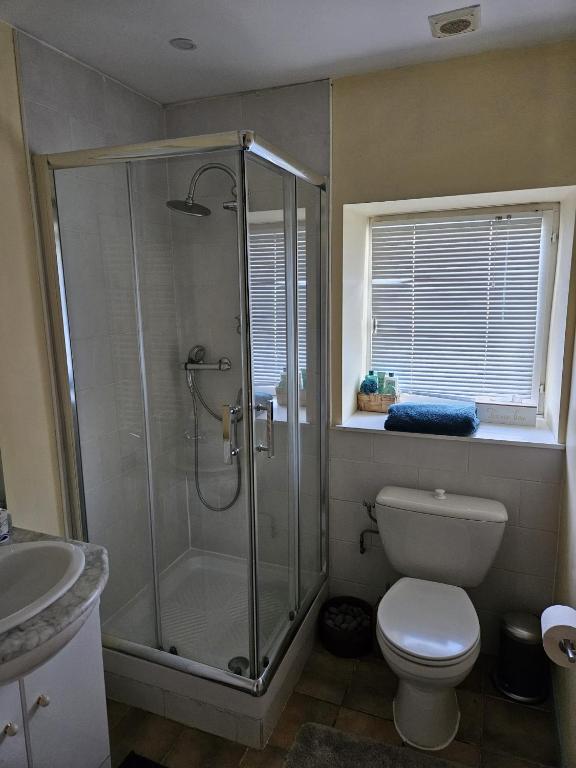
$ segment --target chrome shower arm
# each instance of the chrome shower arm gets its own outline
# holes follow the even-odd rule
[[[189,203],[193,202],[197,184],[203,174],[210,170],[220,170],[227,174],[232,180],[233,184],[231,192],[235,197],[236,193],[236,176],[226,165],[218,163],[209,163],[204,165],[195,172],[191,179],[186,200]]]

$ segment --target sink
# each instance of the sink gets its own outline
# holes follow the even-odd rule
[[[62,541],[37,541],[35,542],[12,544],[0,546],[0,634],[4,633],[36,615],[60,598],[77,580],[84,568],[85,560],[84,551],[79,547]]]

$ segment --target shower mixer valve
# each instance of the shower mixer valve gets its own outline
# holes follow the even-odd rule
[[[232,368],[230,359],[226,357],[222,357],[215,363],[208,363],[204,362],[205,348],[201,345],[196,345],[190,349],[187,361],[183,363],[183,368],[185,371],[198,370],[213,370],[226,371]]]
[[[211,370],[226,371],[232,368],[230,359],[226,357],[222,357],[215,363],[204,363],[202,362],[198,363],[187,361],[181,365],[185,371],[196,370]]]

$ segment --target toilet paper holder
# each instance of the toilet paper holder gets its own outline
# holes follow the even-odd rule
[[[570,663],[576,663],[576,648],[572,640],[566,639],[559,641],[559,647],[562,652],[566,654]]]

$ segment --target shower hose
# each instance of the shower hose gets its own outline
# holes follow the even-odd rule
[[[220,506],[210,504],[204,495],[201,488],[199,476],[199,433],[198,400],[210,416],[218,421],[222,422],[222,417],[209,406],[205,400],[199,388],[195,375],[195,371],[186,371],[187,377],[187,384],[192,397],[194,420],[194,470],[196,491],[200,500],[205,507],[212,511],[221,512],[228,510],[235,504],[239,497],[241,490],[241,468],[239,456],[236,457],[236,468],[237,472],[236,483],[236,488],[233,497],[230,502],[224,505]],[[234,441],[237,446],[237,426],[238,420],[235,416],[233,420],[234,437]],[[241,390],[238,394],[237,403],[239,403],[241,398]]]

